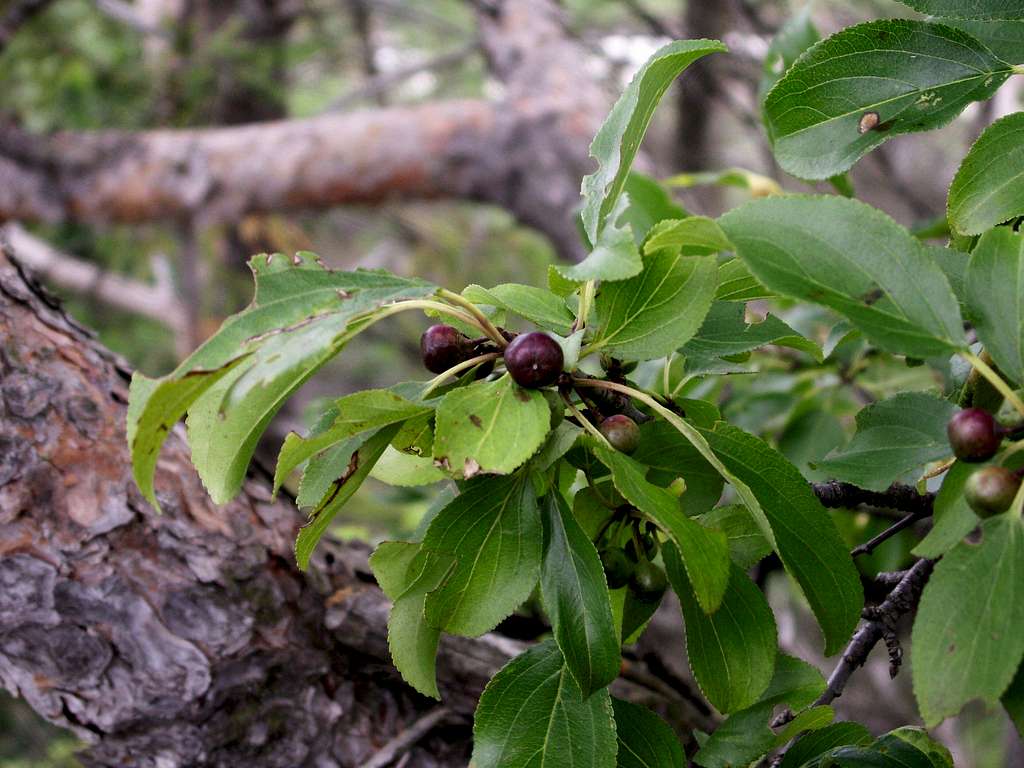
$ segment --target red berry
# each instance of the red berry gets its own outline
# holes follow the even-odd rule
[[[606,418],[600,423],[600,431],[614,448],[624,453],[629,454],[633,453],[638,446],[640,438],[639,426],[629,417],[621,414],[617,414]]]
[[[429,371],[439,374],[468,359],[471,352],[467,338],[452,326],[441,324],[430,326],[422,335],[420,341],[421,355],[424,365]]]
[[[969,505],[980,517],[985,518],[1004,512],[1010,507],[1019,488],[1021,480],[1015,473],[1004,467],[992,466],[983,468],[971,475],[965,486],[965,497]]]
[[[517,336],[505,349],[504,356],[506,367],[515,382],[524,388],[539,388],[554,384],[561,374],[564,362],[564,358],[561,346],[550,336],[542,332],[532,332]]]
[[[1002,438],[1000,427],[991,414],[979,408],[968,408],[957,413],[949,421],[947,431],[949,442],[957,458],[969,462],[979,462],[988,460],[998,451]]]

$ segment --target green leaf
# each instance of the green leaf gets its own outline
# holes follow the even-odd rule
[[[775,670],[769,687],[754,705],[732,714],[713,732],[695,757],[695,762],[707,768],[733,768],[750,764],[770,750],[776,742],[776,736],[768,725],[776,707],[783,705],[792,710],[800,710],[812,703],[825,688],[825,682],[820,672],[810,664],[784,654],[777,654]]]
[[[608,217],[615,207],[625,184],[632,164],[657,104],[669,86],[690,64],[708,54],[728,50],[722,42],[711,40],[683,40],[670,43],[656,51],[637,73],[613,107],[591,144],[590,153],[598,162],[600,168],[596,172],[584,178],[582,186],[583,200],[582,218],[585,231],[591,243],[596,243]]]
[[[635,241],[639,246],[654,226],[665,219],[679,220],[687,216],[687,212],[674,201],[666,188],[657,180],[632,170],[628,174],[624,190],[629,199],[629,205],[624,214],[623,219],[632,230]]]
[[[1024,112],[1018,112],[996,121],[983,132],[963,160],[949,190],[947,212],[950,223],[960,234],[977,235],[999,224],[1024,213],[1024,119]]]
[[[977,527],[979,520],[967,503],[963,491],[967,480],[979,467],[975,464],[956,461],[945,475],[933,505],[932,530],[913,548],[913,554],[920,557],[935,558],[939,557],[955,546]]]
[[[441,510],[428,527],[422,543],[425,549],[453,555],[458,563],[444,585],[426,595],[425,614],[428,623],[451,634],[475,637],[491,630],[527,599],[537,582],[541,566],[543,529],[533,488],[524,475],[502,477],[481,477],[466,484],[461,494]]]
[[[905,768],[952,768],[952,763],[946,761],[947,752],[943,755],[944,748],[926,737],[927,741],[918,742],[907,734],[900,734],[896,731],[881,737],[867,746],[845,746],[834,749],[805,766],[817,768]]]
[[[723,477],[686,438],[671,425],[658,418],[640,425],[641,439],[638,447],[632,456],[638,462],[649,467],[648,478],[657,485],[666,486],[678,477],[682,477],[687,485],[680,500],[687,515],[692,516],[710,510],[720,499],[723,487]],[[689,406],[684,404],[688,414],[692,416]]]
[[[626,279],[639,273],[643,266],[640,252],[631,226],[627,220],[630,203],[628,194],[621,194],[599,234],[589,255],[582,261],[575,265],[567,266],[555,265],[555,271],[565,281],[574,281],[581,282],[589,280],[613,281]]]
[[[888,399],[873,403],[860,410],[856,415],[857,431],[847,447],[816,463],[815,467],[835,479],[849,482],[871,490],[883,490],[900,477],[931,462],[948,457],[951,451],[946,433],[946,424],[959,409],[949,401],[920,392],[905,392]]]
[[[480,381],[449,392],[441,401],[436,410],[436,423],[434,441],[434,458],[467,479],[479,473],[509,473],[525,462],[543,443],[550,426],[550,409],[541,392],[518,387],[507,374],[494,381]]]
[[[784,171],[803,179],[826,179],[848,170],[859,158],[892,136],[942,127],[960,113],[970,102],[988,99],[1009,75],[1012,69],[971,36],[953,27],[920,21],[886,19],[848,27],[814,46],[796,61],[766,97],[764,110],[776,157]]]
[[[756,197],[783,193],[782,187],[772,178],[743,168],[734,167],[715,171],[688,173],[681,173],[665,179],[663,183],[671,187],[688,188],[706,185],[737,188],[746,190]]]
[[[958,712],[969,701],[978,697],[990,705],[996,705],[1012,680],[1024,653],[1024,603],[1017,599],[1024,561],[1024,532],[1020,518],[1009,515],[1000,515],[983,522],[981,543],[963,542],[946,554],[936,567],[923,593],[912,633],[913,683],[922,718],[929,727]]]
[[[773,746],[777,748],[781,747],[803,732],[819,730],[831,724],[835,714],[832,706],[822,705],[810,708],[798,714],[775,735]]]
[[[370,476],[376,480],[397,487],[412,487],[432,484],[446,479],[446,475],[434,465],[433,460],[429,457],[412,455],[396,450],[393,446],[389,445],[371,471]]]
[[[532,286],[508,283],[498,285],[488,289],[472,284],[462,291],[464,297],[477,304],[484,304],[501,308],[518,315],[541,327],[564,336],[569,334],[575,318],[566,305],[564,300],[550,291]]]
[[[823,631],[826,655],[832,655],[842,649],[859,620],[863,604],[863,593],[859,575],[833,521],[796,468],[764,441],[721,421],[713,430],[702,430],[711,448],[731,472],[745,482],[757,499],[771,526],[779,555],[787,571],[801,587]]]
[[[370,558],[371,569],[385,593],[393,602],[388,622],[388,643],[393,663],[408,683],[419,692],[436,699],[440,698],[436,682],[436,655],[441,631],[428,625],[424,618],[424,604],[427,593],[439,587],[455,565],[455,559],[441,553],[425,553],[419,544],[410,542],[383,542]]]
[[[811,5],[808,3],[786,21],[773,38],[763,60],[762,73],[758,88],[758,102],[763,103],[768,93],[800,55],[817,43],[820,39],[820,35],[811,18]]]
[[[767,298],[775,298],[776,294],[763,286],[751,273],[749,268],[741,258],[733,258],[719,265],[718,287],[714,297],[716,301],[748,301]]]
[[[311,513],[308,522],[300,529],[295,545],[297,563],[301,570],[306,570],[315,547],[325,533],[339,510],[359,488],[398,430],[398,425],[389,425],[366,437],[364,442],[350,449],[344,471],[330,483],[325,493]]]
[[[1006,227],[999,227],[983,235],[971,255],[966,276],[965,301],[979,338],[1002,372],[1016,382],[1024,384],[1024,236]]]
[[[592,451],[611,470],[615,487],[622,495],[655,523],[678,547],[688,576],[702,610],[709,613],[718,610],[730,578],[730,564],[726,536],[719,531],[711,530],[684,514],[677,499],[669,492],[645,480],[645,467],[630,457],[605,445],[595,444]]]
[[[891,739],[898,739],[914,747],[928,757],[934,768],[953,768],[953,759],[949,750],[942,744],[934,739],[923,728],[912,726],[904,726],[893,730],[879,739],[879,743],[891,743]]]
[[[128,433],[136,480],[145,497],[156,506],[153,490],[153,475],[158,451],[168,431],[201,397],[206,402],[191,415],[190,435],[207,444],[202,449],[204,459],[193,459],[217,503],[226,502],[237,490],[260,433],[286,398],[325,361],[340,349],[356,327],[365,327],[377,307],[396,299],[427,296],[437,290],[425,281],[404,279],[379,271],[334,272],[323,268],[313,254],[299,253],[292,260],[280,254],[254,256],[250,263],[256,282],[256,295],[249,307],[225,321],[220,330],[168,375],[155,380],[136,375],[131,388]]]
[[[1003,20],[989,21],[941,18],[940,22],[960,29],[976,38],[987,46],[994,54],[1007,63],[1014,64],[1024,63],[1024,20]]]
[[[869,731],[862,724],[851,722],[838,722],[804,735],[787,751],[779,768],[800,768],[810,761],[838,747],[850,745],[869,745],[873,739]]]
[[[673,253],[682,253],[686,255],[709,255],[724,251],[733,251],[733,247],[715,220],[702,216],[693,216],[683,219],[660,221],[649,234],[643,245],[643,254],[649,254],[664,248],[674,249]]]
[[[745,507],[737,504],[716,508],[700,516],[700,520],[706,527],[726,533],[730,557],[738,566],[745,569],[749,568],[771,553],[772,548]]]
[[[822,358],[821,349],[816,343],[800,335],[781,320],[769,313],[763,321],[746,324],[744,305],[736,302],[714,302],[698,332],[678,351],[687,359],[687,367],[702,368],[721,358],[742,354],[769,344],[797,349],[810,355],[819,363]]]
[[[560,493],[556,491],[545,496],[542,513],[547,544],[541,571],[541,587],[543,600],[556,641],[569,670],[585,698],[609,684],[618,676],[621,660],[619,639],[614,625],[606,580],[596,548],[573,517]]]
[[[717,268],[713,258],[704,256],[685,256],[661,249],[644,257],[644,268],[640,274],[627,280],[603,285],[594,304],[601,328],[592,346],[626,360],[645,360],[665,356],[676,349],[696,332],[710,307],[717,278]]]
[[[329,424],[306,438],[292,431],[287,435],[279,453],[275,472],[273,489],[275,493],[296,467],[333,445],[359,434],[430,413],[432,409],[428,406],[413,402],[389,390],[376,389],[358,392],[336,400],[332,406],[332,412],[336,414]]]
[[[772,679],[777,651],[776,627],[772,612],[763,595],[743,571],[733,565],[726,591],[719,610],[709,615],[701,609],[675,546],[668,542],[663,550],[668,577],[681,602],[685,621],[687,650],[691,667],[703,694],[719,711],[729,713],[750,706],[764,693]]]
[[[1024,19],[1024,7],[1016,0],[900,0],[905,4],[922,13],[936,16],[965,19],[1002,20]]]
[[[617,768],[685,768],[685,758],[679,740],[669,726],[657,715],[646,708],[612,697],[618,747]]]
[[[724,215],[719,221],[753,274],[768,287],[781,293],[830,307],[844,315],[870,339],[890,352],[926,358],[943,355],[964,347],[963,327],[958,305],[947,280],[926,247],[885,214],[858,201],[844,198],[799,195],[754,200]]]
[[[1019,735],[1024,733],[1024,665],[1018,667],[1015,677],[1006,691],[1001,698],[1002,703],[1014,725]]]
[[[475,768],[546,768],[571,759],[574,768],[615,768],[617,748],[612,706],[607,689],[585,698],[569,673],[554,642],[548,641],[531,648],[512,660],[491,679],[481,696],[474,720],[472,764]]]

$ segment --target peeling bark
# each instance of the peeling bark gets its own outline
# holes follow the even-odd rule
[[[300,518],[291,501],[271,500],[266,477],[251,476],[239,497],[218,510],[209,500],[191,466],[181,428],[171,434],[157,468],[157,490],[165,514],[155,514],[132,482],[124,432],[128,368],[81,329],[13,262],[0,254],[0,683],[53,723],[71,729],[90,745],[81,759],[88,766],[364,766],[383,748],[404,750],[405,766],[464,766],[469,754],[472,710],[485,682],[523,643],[495,633],[476,639],[444,639],[437,668],[447,714],[403,684],[390,664],[386,636],[388,603],[368,573],[365,546],[324,543],[309,574],[296,571],[291,548]],[[655,679],[647,663],[633,660],[615,692],[656,707],[684,734],[694,725],[709,729],[714,722],[687,681]],[[400,735],[416,726],[427,732],[415,743],[405,746]]]
[[[507,90],[502,101],[456,100],[240,126],[187,130],[68,132],[39,137],[10,126],[0,128],[0,219],[103,222],[169,221],[198,214],[203,224],[235,221],[245,213],[320,208],[397,199],[461,199],[501,205],[523,222],[546,234],[564,257],[583,256],[574,221],[580,179],[589,168],[587,148],[607,105],[597,85],[580,76],[581,49],[565,36],[558,9],[551,0],[503,0],[479,12],[483,51]]]

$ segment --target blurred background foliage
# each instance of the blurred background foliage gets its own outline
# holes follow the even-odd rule
[[[493,97],[499,89],[478,49],[473,6],[463,0],[310,0],[276,4],[244,0],[57,0],[20,30],[0,55],[0,119],[34,131],[165,128],[244,123],[455,97]],[[314,250],[331,266],[384,268],[458,289],[469,283],[543,283],[556,255],[546,240],[494,207],[439,201],[346,208],[317,213],[249,215],[229,226],[33,224],[25,227],[65,254],[144,283],[154,281],[159,265],[168,265],[191,332],[110,306],[87,291],[69,292],[55,285],[76,317],[98,332],[100,340],[147,374],[161,375],[252,296],[247,256],[264,251]],[[574,76],[600,79],[611,98],[652,50],[671,36],[723,36],[733,50],[676,86],[651,127],[640,169],[657,178],[740,167],[794,190],[808,187],[779,175],[760,125],[757,96],[772,35],[805,4],[780,0],[565,0],[568,29],[589,54]],[[848,440],[857,409],[902,389],[938,390],[936,371],[873,355],[859,339],[844,340],[822,366],[782,349],[738,362],[736,373],[693,380],[680,394],[712,400],[737,425],[770,438],[813,479],[813,462]],[[909,225],[924,225],[943,212],[946,185],[969,142],[990,120],[1019,103],[1019,94],[1004,88],[995,104],[972,106],[964,117],[946,129],[888,144],[858,166],[851,177],[859,194]],[[306,386],[297,406],[281,414],[262,455],[271,461],[285,432],[307,427],[323,400],[361,389],[424,376],[418,360],[418,337],[427,322],[405,315],[376,326]],[[369,481],[347,509],[337,533],[374,540],[411,532],[439,489],[400,489]],[[75,739],[47,725],[12,697],[0,697],[0,766],[74,766]],[[1009,731],[1005,716],[974,709],[944,726],[943,738],[958,745],[959,764],[984,768],[1006,765]],[[907,15],[907,8],[884,0],[819,0],[810,15],[822,34],[876,16]],[[689,211],[714,215],[748,197],[752,192],[742,176],[677,188],[674,194]],[[776,313],[802,333],[825,342],[837,321],[823,310],[757,302],[751,314]],[[858,563],[869,572],[896,569],[906,561],[910,537],[896,537]],[[836,511],[841,530],[860,540],[885,521]]]

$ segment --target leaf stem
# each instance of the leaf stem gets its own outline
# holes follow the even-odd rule
[[[963,350],[959,353],[1022,415],[1024,415],[1024,403],[999,374],[993,369],[980,357],[969,350]]]
[[[488,337],[502,348],[508,345],[508,342],[487,317],[475,304],[459,294],[446,289],[440,289],[437,295],[463,308],[467,311],[476,319],[476,323]]]
[[[603,434],[581,413],[566,393],[562,392],[561,395],[563,399],[572,413],[580,423],[582,427],[593,435],[598,440],[607,447],[611,448],[610,444]]]
[[[573,330],[576,331],[586,328],[588,318],[593,301],[595,292],[596,284],[594,280],[587,280],[581,288],[579,303],[577,311],[577,317],[573,325]]]
[[[483,329],[476,318],[468,313],[444,303],[427,299],[412,299],[400,301],[384,306],[374,320],[379,320],[399,313],[403,311],[416,309],[425,310],[433,310],[453,317],[467,324]]]
[[[448,378],[457,375],[463,371],[470,369],[477,365],[499,358],[499,353],[493,352],[483,354],[462,362],[448,369],[426,383],[427,384],[422,394],[425,397],[444,382]]]

